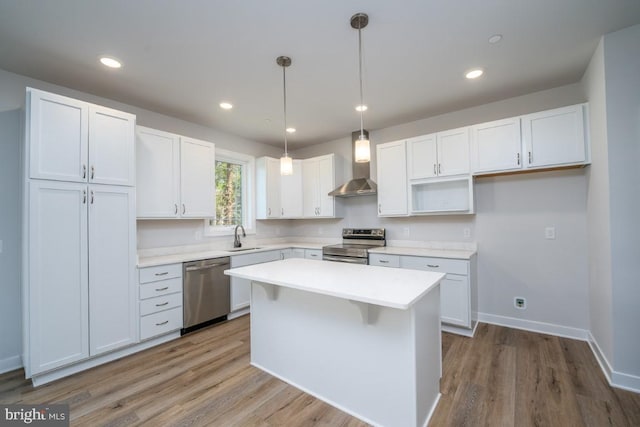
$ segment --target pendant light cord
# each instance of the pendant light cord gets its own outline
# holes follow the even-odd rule
[[[359,77],[360,99],[360,109],[361,139],[364,139],[363,128],[363,115],[364,111],[363,92],[362,66],[362,45],[361,26],[361,22],[358,26],[359,54]]]
[[[284,103],[283,101],[284,109],[284,132],[285,152],[285,158],[288,154],[287,133],[287,107],[286,84],[286,66],[282,65],[283,73],[283,95]]]

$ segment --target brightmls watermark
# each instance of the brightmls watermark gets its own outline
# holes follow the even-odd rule
[[[0,427],[4,427],[23,426],[27,425],[31,426],[54,427],[69,427],[69,404],[37,405],[16,405],[0,405]]]

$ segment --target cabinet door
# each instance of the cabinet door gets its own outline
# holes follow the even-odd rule
[[[377,162],[378,198],[378,216],[398,216],[407,215],[407,186],[408,188],[406,161],[405,140],[376,145]]]
[[[529,168],[586,162],[586,154],[584,128],[583,105],[576,105],[527,115],[522,117],[523,137],[526,154],[526,166]]]
[[[135,185],[135,115],[99,106],[92,105],[89,110],[89,181],[95,183],[131,186]]]
[[[27,113],[28,119],[29,163],[30,177],[34,178],[76,182],[86,182],[88,171],[88,104],[77,100],[29,88],[28,96]]]
[[[335,189],[335,158],[333,154],[324,156],[318,158],[318,211],[318,216],[323,217],[333,217],[336,215],[335,208],[335,199],[333,196],[329,196],[328,193]]]
[[[452,175],[465,174],[469,172],[469,128],[465,127],[444,132],[437,133],[438,169],[438,176],[448,176]]]
[[[293,160],[293,175],[280,175],[280,182],[281,206],[281,218],[298,218],[302,217],[303,211],[303,197],[302,164],[301,160]]]
[[[136,130],[136,186],[137,198],[136,202],[137,218],[177,218],[179,214],[180,150],[179,139],[177,135],[138,126]]]
[[[137,306],[135,271],[136,253],[135,209],[135,193],[133,188],[117,186],[91,185],[89,191],[89,294],[90,354],[93,356],[137,342]]]
[[[321,204],[319,199],[320,193],[318,187],[320,177],[319,162],[317,158],[312,158],[303,160],[302,168],[303,184],[303,217],[314,217],[318,216],[318,206]]]
[[[215,167],[214,144],[208,142],[182,137],[180,148],[180,189],[181,199],[180,214],[182,218],[211,218],[215,216]]]
[[[447,274],[440,284],[441,314],[441,318],[442,322],[470,328],[471,327],[470,318],[470,301],[468,277],[450,274]]]
[[[267,218],[281,218],[281,212],[280,173],[280,163],[279,159],[268,158],[266,166],[266,182]]]
[[[250,306],[251,281],[247,279],[243,279],[235,277],[231,277],[231,294],[230,298],[231,304],[231,311],[235,311]],[[238,255],[231,257],[231,268],[239,267],[273,261],[280,260],[282,255],[280,251],[268,251],[251,254]]]
[[[29,351],[30,374],[35,374],[82,360],[89,356],[88,326],[88,261],[87,238],[87,187],[82,184],[47,181],[31,181],[29,185],[29,202],[28,273],[27,279],[28,283],[28,324],[24,326],[28,332],[26,339]]]
[[[473,173],[491,172],[517,170],[522,169],[521,145],[520,122],[520,118],[510,118],[476,125],[471,128],[471,168]]]
[[[407,155],[408,179],[416,179],[429,178],[437,176],[437,150],[436,135],[432,134],[407,140]]]

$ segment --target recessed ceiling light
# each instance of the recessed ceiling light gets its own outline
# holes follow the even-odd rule
[[[495,44],[500,42],[503,38],[504,37],[500,34],[493,34],[488,40],[489,43],[491,44]]]
[[[355,107],[355,109],[356,111],[361,112],[367,111],[368,107],[365,105],[359,105]]]
[[[465,77],[468,79],[475,79],[483,75],[484,71],[481,69],[474,69],[469,71],[465,74]]]
[[[122,66],[121,62],[111,57],[103,56],[101,57],[100,58],[100,62],[104,65],[110,68],[121,68]]]
[[[233,108],[233,105],[231,103],[225,102],[221,102],[219,105],[222,109],[229,110]]]
[[[288,127],[286,130],[286,132],[291,133],[295,133],[296,131],[296,129],[292,127]]]

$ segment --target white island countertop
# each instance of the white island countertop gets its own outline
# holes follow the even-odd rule
[[[383,267],[293,258],[284,260],[253,265],[226,270],[225,274],[249,280],[317,293],[354,301],[405,310],[409,308],[424,295],[434,288],[444,277],[443,273],[404,269],[392,269]]]

